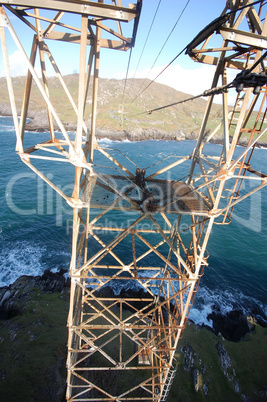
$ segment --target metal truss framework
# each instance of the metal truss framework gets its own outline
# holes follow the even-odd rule
[[[105,1],[39,1],[14,0],[11,7],[10,1],[2,1],[0,30],[2,49],[7,75],[7,81],[17,137],[17,150],[23,162],[64,198],[73,209],[73,228],[72,255],[70,267],[71,284],[70,307],[68,320],[67,401],[166,401],[169,379],[173,377],[175,351],[183,330],[208,258],[206,249],[213,224],[226,224],[230,222],[233,209],[236,204],[267,185],[266,175],[252,167],[254,149],[265,132],[264,123],[266,116],[266,87],[262,87],[259,93],[253,94],[253,88],[245,88],[239,92],[234,107],[228,107],[228,93],[222,93],[223,118],[220,125],[210,133],[206,129],[214,97],[210,95],[194,153],[156,162],[149,174],[126,155],[117,150],[100,146],[95,137],[99,59],[101,46],[125,51],[133,46],[142,2],[124,8],[121,0]],[[264,60],[260,59],[265,48],[267,24],[261,3],[254,7],[251,0],[227,2],[223,15],[230,10],[228,16],[217,29],[223,39],[219,47],[210,46],[215,29],[206,28],[186,49],[194,60],[217,66],[212,87],[216,87],[221,77],[223,85],[227,84],[227,68],[242,70],[250,68],[259,60],[254,73],[265,72]],[[74,100],[47,45],[48,40],[74,42],[80,49],[79,86],[78,105]],[[24,132],[33,78],[47,106],[50,133],[46,141],[24,149]],[[46,70],[45,55],[49,58],[72,106],[77,115],[76,140],[72,140],[50,99]],[[28,70],[20,120],[18,120],[5,37],[5,29],[9,32],[28,64]],[[38,160],[45,160],[51,165],[69,163],[74,169],[73,194],[66,194],[38,169]],[[7,16],[5,8],[23,22],[33,33],[33,42],[30,57],[26,54],[14,29]],[[224,144],[221,155],[209,155],[208,145],[219,131],[223,132]],[[93,78],[91,128],[85,125],[85,108],[91,74]],[[133,22],[133,35],[130,39],[123,36],[121,22]],[[80,27],[75,27],[64,21],[65,15],[79,15]],[[42,81],[38,78],[34,67],[38,49],[41,63]],[[243,182],[247,180],[258,183],[249,191],[243,190]],[[240,152],[235,151],[245,135],[249,142]],[[118,295],[112,293],[109,287],[125,289]],[[188,171],[182,179],[178,170],[184,166]],[[109,27],[107,20],[115,21],[118,30]],[[54,17],[46,15],[46,10],[53,10]],[[99,157],[105,160],[102,166],[97,162]],[[58,133],[54,128],[54,120],[60,129]],[[117,216],[125,225],[121,226],[116,221]],[[102,37],[103,31],[114,38]],[[138,288],[136,292],[129,291],[130,287]],[[90,50],[87,63],[87,46]]]

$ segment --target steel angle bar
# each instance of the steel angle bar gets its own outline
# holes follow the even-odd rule
[[[5,7],[18,18],[30,28],[37,34],[37,30],[35,26],[30,23],[24,16],[19,13],[17,9],[7,4],[5,4]]]
[[[16,6],[19,11],[20,7],[25,8],[33,8],[44,9],[74,13],[88,15],[103,18],[112,19],[120,21],[129,22],[137,16],[135,8],[120,7],[105,3],[99,3],[90,1],[80,0],[67,0],[69,1],[57,0],[56,2],[52,0],[12,0],[12,6]],[[10,5],[10,0],[3,0],[2,4]]]
[[[250,143],[248,145],[244,150],[229,166],[227,170],[230,172],[232,170],[236,167],[238,163],[243,157],[247,155],[248,151],[250,151],[257,143],[262,136],[266,133],[267,129],[267,126],[262,132],[258,134],[254,140]]]
[[[123,42],[128,43],[126,44],[131,45],[131,39],[126,37],[122,35],[122,32],[117,32],[103,24],[101,21],[91,21],[91,25],[95,25],[94,24],[109,33],[121,40]]]
[[[65,12],[63,11],[59,11],[48,26],[45,30],[44,29],[43,36],[46,37],[54,29],[59,22],[62,17],[64,16]]]
[[[31,154],[27,152],[21,152],[20,155],[21,159],[27,159],[25,158],[33,159],[48,160],[60,162],[65,162],[69,163],[69,160],[62,157],[63,158],[52,157],[48,156],[36,155]],[[51,150],[50,152],[52,152]]]
[[[58,31],[53,31],[56,26],[57,26],[71,30],[76,32],[81,33],[81,29],[59,22],[55,22],[55,20],[53,19],[44,17],[40,15],[36,16],[34,14],[24,11],[25,15],[31,18],[38,19],[39,21],[43,21],[51,24],[45,29],[40,29],[41,36],[47,39],[56,39],[57,34],[58,35],[63,35],[63,33]],[[69,38],[73,36],[75,36],[65,32],[64,34]],[[66,13],[62,12],[57,13],[60,14],[64,15]],[[76,34],[75,38],[79,37]],[[55,37],[51,38],[50,35]],[[90,42],[90,39],[87,41]],[[52,29],[49,28],[52,27]]]
[[[26,121],[28,110],[32,85],[32,75],[30,71],[31,70],[28,70],[26,78],[24,93],[23,98],[21,111],[20,126],[20,133],[22,141],[23,143],[25,129]],[[37,35],[34,35],[32,45],[30,58],[30,62],[33,66],[33,68],[35,64],[37,51],[38,43]]]
[[[83,127],[84,119],[84,113],[85,91],[85,81],[86,57],[87,41],[87,37],[88,19],[84,14],[81,18],[81,39],[80,52],[79,71],[78,94],[78,106],[77,110],[78,114],[77,115],[78,119],[77,120],[77,126],[75,140],[75,149],[78,154],[81,150],[82,142]]]
[[[152,248],[148,248],[150,249],[148,250],[142,254],[138,257],[136,259],[136,263],[142,260],[143,259],[152,252],[153,252],[153,249]],[[155,249],[156,249],[165,243],[165,240],[162,240],[154,246],[152,247]],[[134,262],[132,262],[128,265],[131,267],[133,266]],[[139,231],[135,231],[139,233],[143,233],[143,232],[138,230]]]
[[[175,266],[163,255],[159,252],[155,246],[153,246],[145,239],[138,233],[136,233],[136,236],[146,244],[152,252],[153,252],[167,264],[173,271],[179,275],[182,275],[182,272]],[[164,237],[164,241],[166,241],[165,239]],[[186,265],[185,262],[184,264]],[[187,269],[188,271],[188,268]]]
[[[12,82],[8,56],[6,41],[4,27],[1,20],[0,33],[2,51],[4,62],[6,73],[6,78],[9,96],[12,112],[15,129],[17,142],[16,144],[16,148],[19,152],[23,152],[22,138],[21,137],[19,127],[19,123],[18,119],[16,106],[15,99]],[[1,7],[0,12],[2,18],[2,13],[3,9]]]
[[[255,188],[246,194],[242,196],[241,196],[236,200],[231,203],[225,207],[220,209],[215,209],[212,211],[212,215],[216,217],[220,216],[221,214],[232,207],[236,205],[242,201],[255,193],[265,187],[266,187],[267,183],[267,180],[263,180],[265,181],[259,186]]]
[[[186,263],[180,255],[181,254],[178,254],[176,249],[169,239],[162,230],[160,226],[154,218],[155,217],[149,216],[150,219],[158,230],[172,251],[184,268],[189,275],[189,278],[195,279],[195,275],[193,274],[189,268]]]
[[[37,150],[45,150],[48,152],[50,152],[51,147],[55,147],[61,151],[55,151],[54,150],[51,152],[56,152],[62,156],[63,155],[67,157],[68,157],[68,153],[55,139],[55,142],[51,142],[51,139],[48,140],[43,142],[35,145],[31,147],[24,150],[23,154],[30,154],[36,151]],[[47,148],[48,147],[50,148]]]
[[[147,340],[141,348],[134,353],[128,360],[124,362],[124,366],[126,367],[134,358],[144,350],[149,349],[150,353],[156,356],[159,360],[163,361],[163,364],[167,364],[166,363],[156,352],[154,348],[155,345],[154,342],[157,339],[158,335],[157,333],[156,335],[155,335],[148,339]],[[147,329],[149,328],[147,327],[146,327]],[[152,327],[151,327],[152,329],[154,328]]]
[[[233,175],[232,178],[233,179],[245,180],[260,181],[262,181],[264,178],[266,181],[267,175],[262,173],[257,172],[257,173],[254,174],[258,177],[243,175]],[[232,190],[227,190],[230,191]]]
[[[207,186],[207,190],[210,198],[210,202],[209,204],[206,200],[206,205],[211,209],[213,204],[214,204],[215,199],[214,197],[213,190],[208,184]],[[207,172],[204,168],[203,164],[202,163],[200,159],[198,162],[198,163],[202,172],[202,177],[203,177],[205,182],[207,182],[208,181]],[[209,170],[210,173],[215,171],[214,170],[213,168]]]
[[[135,177],[135,175],[134,175],[125,167],[113,157],[104,149],[105,148],[100,147],[97,149],[110,160],[117,166],[121,168],[121,170],[128,174],[129,178],[134,179]]]
[[[63,150],[65,149],[61,147],[59,148],[53,141],[51,144],[51,140],[49,140],[42,143],[37,144],[32,147],[25,150],[24,151],[23,153],[26,154],[30,154],[35,151],[39,150],[41,151],[45,151],[49,153],[53,153],[61,156],[63,155],[67,157],[68,157],[68,155],[67,151]],[[46,147],[50,145],[49,144],[58,149],[60,149],[61,150],[56,150],[49,148]]]
[[[92,356],[94,353],[98,352],[102,354],[105,357],[112,363],[114,362],[117,366],[117,362],[111,358],[108,354],[103,351],[104,346],[105,346],[114,340],[120,335],[118,331],[118,333],[114,335],[102,344],[98,346],[81,332],[77,330],[79,328],[75,328],[75,332],[83,339],[85,343],[93,349],[91,352],[88,352],[88,356],[84,356],[79,360],[74,363],[76,364],[71,367],[73,370],[74,368],[88,357]],[[113,330],[117,329],[113,326]],[[97,330],[97,325],[96,328]]]
[[[102,231],[100,230],[107,231],[115,231],[119,232],[124,230],[124,228],[120,227],[115,227],[108,226],[110,227],[96,226],[92,226],[92,230],[97,230]],[[157,233],[157,230],[155,229],[141,229],[138,228],[134,230],[140,233],[153,233],[153,234]],[[169,230],[163,230],[165,234],[170,234],[173,233]],[[163,214],[163,212],[160,213]],[[91,223],[90,224],[91,226]]]
[[[4,17],[6,20],[6,25],[15,43],[22,54],[24,59],[27,64],[28,68],[30,71],[34,80],[51,112],[59,127],[64,137],[73,153],[74,153],[74,149],[71,141],[60,119],[53,106],[42,85],[33,66],[30,61],[14,30],[6,14],[5,13]],[[2,7],[1,12],[3,12],[3,8]]]
[[[147,380],[146,380],[142,382],[137,386],[124,393],[119,395],[119,400],[126,401],[131,401],[136,399],[133,397],[131,397],[128,399],[123,398],[127,395],[128,395],[135,390],[136,390],[139,388],[146,389],[147,392],[152,394],[151,395],[149,398],[141,397],[135,400],[139,401],[146,400],[152,401],[154,400],[155,402],[154,392],[146,388],[144,388],[148,386],[152,387],[152,380],[154,380],[160,376],[162,374],[160,373],[157,374],[155,374]],[[159,367],[155,366],[157,367],[153,367],[154,369]],[[151,380],[151,385],[150,383]]]
[[[104,148],[104,147],[98,145],[98,149],[100,152],[100,148],[101,149],[105,151],[111,151],[109,150],[115,151],[119,153],[132,164],[136,167],[138,167],[138,165],[130,158],[123,152],[120,149],[107,147]],[[120,178],[120,176],[115,176],[115,175],[111,177],[117,178]],[[125,177],[124,179],[126,179]]]
[[[244,45],[251,46],[258,49],[263,50],[267,49],[267,41],[266,36],[258,35],[260,34],[255,34],[250,32],[246,32],[242,31],[232,28],[222,27],[219,31],[222,36],[225,40],[237,43],[240,43]]]
[[[145,179],[148,180],[149,180],[171,169],[176,166],[177,166],[182,163],[190,159],[191,158],[190,154],[189,156],[184,157],[173,163],[164,168],[163,168],[156,172],[150,175]]]
[[[207,159],[207,157],[202,154],[202,155],[199,156],[199,160],[197,161],[201,161],[205,163],[211,168],[212,168],[212,170],[216,172],[217,171],[219,170],[221,166],[217,164],[213,163]]]
[[[97,302],[103,309],[103,311],[108,312],[118,323],[119,319],[118,316],[111,311],[108,306],[107,306],[103,303],[102,303],[101,299],[97,298],[98,297],[94,295],[94,291],[87,289],[89,288],[84,288],[84,291],[87,295],[91,297],[91,299],[97,301]],[[112,321],[109,317],[106,317],[107,321],[109,321],[111,324],[116,325],[116,323]],[[81,284],[77,282],[77,285],[80,286],[81,286]]]
[[[251,21],[251,25],[255,27],[258,34],[262,34],[263,29],[263,25],[261,21],[260,17],[257,13],[254,7],[252,7],[248,9],[248,13],[250,21]]]
[[[96,389],[108,398],[110,399],[101,399],[102,401],[106,400],[107,401],[114,399],[113,396],[108,393],[101,388],[91,382],[79,374],[77,373],[77,369],[73,371],[72,370],[72,374],[84,382],[87,386],[85,390],[80,392],[77,394],[66,400],[71,401],[84,401],[84,399],[76,399],[76,397],[78,397],[85,393],[86,392],[90,391],[92,389]],[[72,388],[83,388],[86,386],[84,385],[71,385]],[[99,399],[96,399],[96,401],[98,400],[99,402]],[[89,390],[88,388],[89,385]]]
[[[92,232],[91,234],[96,241],[103,247],[106,247],[106,245],[96,234]],[[121,266],[122,269],[125,265],[121,260],[114,252],[110,251],[110,253],[118,262]]]
[[[41,178],[50,186],[70,205],[70,197],[69,197],[66,195],[56,186],[43,174],[36,168],[26,159],[29,159],[22,154],[21,157],[22,161],[32,170]]]
[[[78,109],[71,95],[69,90],[66,85],[62,75],[56,62],[46,43],[44,43],[44,50],[47,54],[51,64],[68,98],[71,104],[76,115],[78,116]],[[86,125],[84,121],[83,121],[82,125],[83,129],[85,131],[86,135],[88,131]]]
[[[43,39],[41,35],[41,27],[40,22],[38,18],[39,14],[39,10],[35,8],[34,12],[36,17],[35,20],[37,31],[38,46],[39,52],[40,63],[42,76],[44,90],[48,98],[50,98],[49,93],[48,85],[48,81],[44,56],[44,43]],[[47,112],[49,125],[49,129],[51,136],[51,141],[55,141],[54,125],[52,116],[50,108],[49,108],[47,104]]]

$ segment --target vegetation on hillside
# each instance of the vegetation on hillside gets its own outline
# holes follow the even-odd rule
[[[206,105],[206,100],[201,98],[185,103],[155,112],[150,115],[143,112],[160,106],[186,99],[189,95],[162,84],[154,83],[149,88],[136,98],[139,93],[143,83],[143,79],[134,79],[128,80],[123,98],[125,81],[113,79],[100,79],[99,86],[97,120],[97,128],[101,130],[117,131],[126,130],[130,131],[144,129],[149,130],[156,130],[169,133],[174,133],[179,131],[198,132]],[[53,105],[63,122],[67,123],[76,122],[76,117],[72,107],[61,85],[56,77],[49,77],[49,92]],[[29,106],[30,116],[37,115],[45,111],[45,104],[36,85],[33,83],[31,98]],[[25,77],[15,77],[13,80],[18,111],[20,110],[24,91]],[[72,97],[77,105],[78,93],[78,75],[76,74],[63,77]],[[211,114],[209,125],[209,129],[214,128],[221,121],[222,115],[222,107],[214,104]],[[0,82],[0,105],[9,105],[9,101],[5,79],[1,77]],[[86,119],[90,121],[91,113],[91,107],[92,101],[89,95],[86,103]],[[89,93],[90,95],[92,88],[92,82],[90,82]],[[148,79],[145,84],[149,83]]]
[[[0,295],[1,305],[8,307],[9,314],[0,318],[0,388],[1,400],[11,402],[61,402],[65,401],[67,338],[67,330],[66,326],[69,302],[69,289],[63,282],[61,277],[48,272],[42,277],[21,277],[12,286],[0,289]],[[167,402],[214,401],[218,402],[233,401],[264,401],[267,397],[266,366],[267,348],[267,329],[256,324],[241,342],[233,342],[225,340],[222,336],[217,336],[211,330],[189,322],[179,343],[175,357],[178,368]]]

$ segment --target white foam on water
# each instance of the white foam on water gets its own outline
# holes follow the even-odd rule
[[[7,286],[16,281],[19,277],[24,275],[31,276],[38,276],[43,274],[46,269],[50,269],[49,262],[46,262],[46,256],[48,251],[46,246],[38,245],[33,242],[28,241],[18,241],[6,244],[4,248],[0,252],[0,287]],[[70,253],[64,250],[57,250],[55,256],[56,258],[61,257],[65,257],[69,261],[70,257]],[[59,265],[55,265],[51,270],[53,272],[58,272],[61,268],[65,268],[61,262]]]
[[[1,251],[0,258],[1,259],[0,266],[0,286],[4,286],[8,285],[12,283],[19,277],[23,275],[31,275],[35,276],[40,275],[44,272],[44,267],[41,260],[46,251],[46,247],[36,246],[32,243],[25,241],[19,241],[12,243],[11,247],[6,247]]]
[[[139,141],[132,141],[128,139],[119,140],[115,140],[105,137],[104,138],[98,139],[98,143],[102,143],[106,144],[105,143],[109,144],[116,143],[131,143],[133,144]]]
[[[212,320],[211,320],[207,318],[210,313],[212,313],[212,307],[209,303],[209,305],[204,305],[203,308],[198,309],[193,307],[191,309],[189,316],[190,320],[191,320],[196,324],[200,325],[204,325],[208,326],[212,328]]]

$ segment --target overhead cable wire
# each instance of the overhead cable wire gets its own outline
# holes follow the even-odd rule
[[[133,78],[135,78],[135,76],[139,66],[141,60],[147,43],[149,37],[155,20],[157,14],[161,1],[162,0],[159,0],[156,10],[149,29],[145,42],[143,46],[143,48],[140,55],[137,65]]]
[[[184,47],[184,49],[179,52],[161,71],[141,92],[137,95],[136,96],[131,103],[132,103],[138,98],[139,98],[144,91],[149,88],[152,83],[172,64],[185,50],[189,50],[191,44],[193,44],[198,37],[200,35],[197,35],[188,45]],[[211,27],[213,23],[218,22],[224,23],[227,18],[225,17],[229,17],[233,12],[239,11],[245,8],[251,7],[259,3],[263,3],[263,0],[258,0],[254,2],[241,7],[231,11],[227,13],[222,16],[217,18],[211,23],[206,27]],[[267,1],[266,0],[263,4],[264,6],[267,2]],[[204,32],[205,28],[200,32]],[[198,96],[202,96],[204,95],[200,95]]]
[[[267,57],[267,50],[252,66],[251,68],[247,70],[243,70],[241,73],[237,74],[236,78],[228,84],[224,85],[220,87],[215,87],[205,91],[198,95],[194,96],[169,104],[153,109],[142,112],[134,115],[135,116],[145,114],[151,114],[156,111],[157,111],[180,104],[188,102],[198,98],[203,97],[220,94],[228,91],[228,89],[236,87],[238,83],[245,79],[246,79],[255,68],[257,66]],[[267,77],[265,76],[266,80],[264,81],[267,81]],[[253,84],[249,84],[250,87]]]
[[[227,90],[232,83],[220,87],[212,88],[212,89],[204,91],[204,92],[198,95],[194,96],[169,104],[153,109],[144,111],[134,115],[135,116],[145,114],[151,114],[156,111],[157,111],[170,107],[174,106],[191,101],[198,98],[208,96],[222,93],[222,92]]]
[[[143,92],[160,76],[176,59],[187,49],[187,46],[186,46],[171,60],[172,61],[168,63],[161,71],[147,86],[135,97],[131,103],[133,103],[136,99],[140,97]]]
[[[129,55],[127,67],[125,80],[124,84],[124,88],[123,91],[121,105],[122,103],[122,107],[123,109],[124,98],[126,86],[128,77],[130,62],[131,62],[132,50],[133,48],[131,47]]]
[[[159,0],[159,1],[158,5],[154,14],[154,16],[149,29],[145,43],[143,47],[143,49],[139,59],[138,65],[135,72],[135,75],[138,67],[142,56],[148,39],[153,25],[159,8],[161,1],[162,0]],[[132,48],[131,46],[128,62],[126,74],[124,86],[122,98],[121,104],[123,109],[125,91],[127,83],[128,76],[131,59],[133,46]]]
[[[168,41],[175,29],[182,16],[188,5],[190,1],[191,0],[187,0],[187,2],[180,14],[174,25],[166,39],[159,52],[150,69],[146,77],[143,81],[139,89],[139,91],[141,90],[151,71],[155,65],[159,57],[162,52]]]

